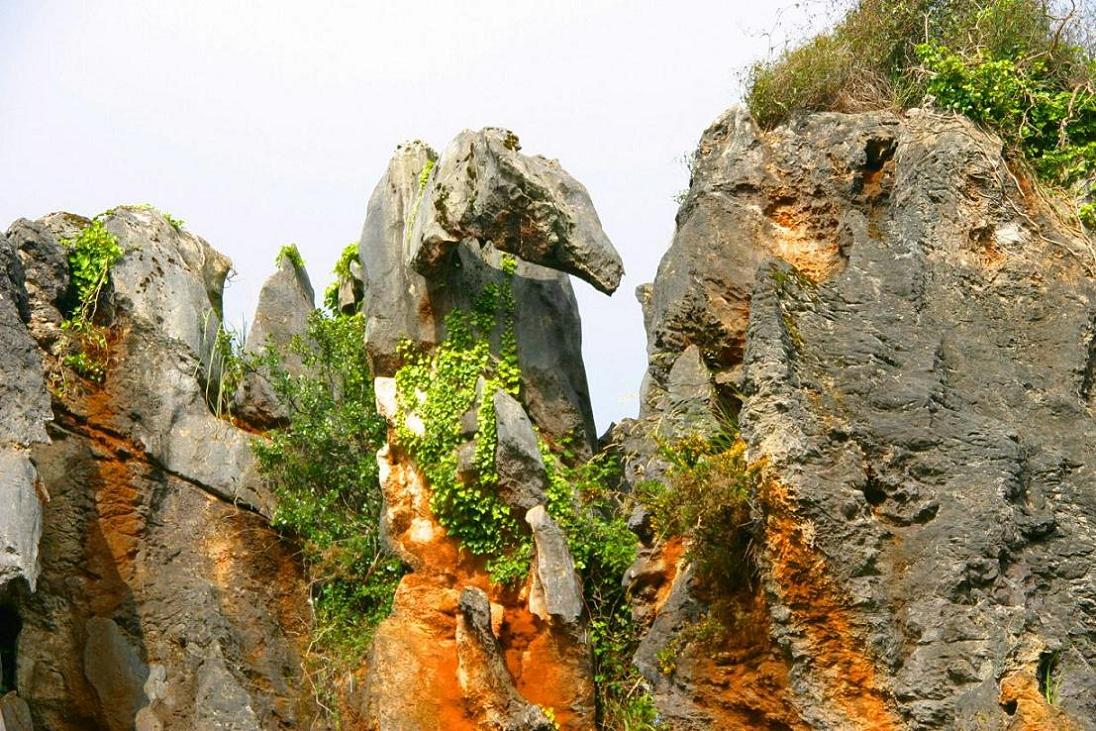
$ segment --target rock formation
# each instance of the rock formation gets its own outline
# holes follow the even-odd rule
[[[590,648],[582,626],[581,590],[565,539],[543,506],[547,481],[532,424],[548,439],[576,438],[584,450],[594,445],[593,424],[581,356],[578,310],[565,271],[576,273],[608,292],[616,287],[622,272],[620,261],[601,228],[585,190],[555,163],[519,154],[515,135],[498,130],[462,133],[440,158],[419,142],[399,148],[371,199],[360,245],[365,287],[366,342],[377,374],[378,406],[390,423],[389,444],[379,455],[386,505],[384,523],[391,543],[412,568],[397,590],[392,616],[381,624],[375,637],[362,714],[371,729],[467,728],[550,729],[542,708],[550,710],[561,729],[589,728],[594,722]],[[446,534],[429,507],[431,487],[398,438],[398,408],[392,376],[400,364],[399,342],[428,350],[444,337],[444,316],[458,308],[469,309],[483,288],[505,282],[514,295],[513,319],[525,406],[499,390],[492,396],[500,495],[510,508],[526,518],[535,543],[533,570],[519,587],[492,584],[483,562]],[[476,434],[476,408],[466,414],[466,434]],[[467,441],[457,462],[470,465],[474,445]],[[503,251],[517,256],[512,274],[504,270]]]
[[[739,617],[731,637],[715,648],[689,642],[669,677],[657,669],[656,654],[705,612],[703,594],[671,545],[647,550],[631,576],[663,586],[643,609],[654,618],[637,660],[655,688],[659,706],[675,728],[957,729],[1091,728],[1096,714],[1096,638],[1086,617],[1095,598],[1093,514],[1091,377],[1096,313],[1091,243],[1056,217],[1002,157],[1001,143],[965,120],[914,109],[900,117],[885,113],[811,115],[763,134],[744,111],[731,110],[706,131],[697,150],[694,177],[654,284],[639,291],[646,310],[650,358],[642,419],[628,433],[651,433],[666,419],[681,417],[680,393],[692,393],[693,425],[709,413],[736,412],[750,460],[763,469],[753,506],[756,580],[732,599]],[[631,437],[631,479],[661,474],[650,443]],[[701,367],[711,371],[710,394],[696,380]]]
[[[660,723],[671,729],[1096,729],[1096,576],[1093,385],[1096,375],[1096,259],[1091,240],[1065,222],[1003,156],[1001,142],[961,119],[928,111],[812,114],[763,132],[743,110],[730,110],[704,133],[673,241],[653,283],[639,287],[650,354],[639,417],[618,426],[600,443],[625,459],[621,496],[641,548],[624,580],[642,636],[634,657],[636,695],[649,691]],[[66,247],[93,222],[70,213],[14,222],[0,245],[0,731],[100,729],[154,731],[330,728],[304,660],[314,631],[309,576],[290,538],[271,527],[276,499],[258,474],[251,439],[292,417],[259,368],[237,388],[225,367],[221,295],[230,262],[207,243],[148,206],[128,206],[95,219],[122,247],[91,318],[103,334],[103,366],[80,377],[74,366],[73,279]],[[598,449],[581,352],[580,323],[569,275],[612,293],[624,271],[583,187],[553,161],[524,155],[513,133],[489,128],[460,134],[440,156],[420,141],[399,147],[368,203],[357,259],[347,252],[328,305],[349,315],[360,309],[387,442],[377,455],[384,506],[377,519],[388,547],[407,570],[357,667],[334,681],[343,728],[391,731],[430,729],[589,730],[605,718],[596,701],[589,594],[566,521],[551,511],[560,482],[553,450],[579,461]],[[492,496],[526,543],[517,581],[493,582],[487,559],[464,546],[436,513],[431,472],[412,446],[425,425],[424,395],[400,390],[401,367],[444,346],[455,314],[474,310],[484,291],[507,303],[507,329],[483,336],[498,364],[512,351],[514,381],[472,374],[442,455],[459,490],[493,460]],[[736,580],[715,587],[689,538],[661,533],[652,504],[637,500],[654,484],[677,485],[668,448],[690,439],[724,444],[743,464],[745,518],[722,527]],[[252,356],[306,332],[315,297],[304,267],[285,255],[263,289],[247,348]]]
[[[207,380],[217,378],[213,346],[220,310],[220,294],[230,263],[199,237],[176,230],[154,209],[127,206],[106,214],[102,221],[126,251],[111,273],[111,293],[103,297],[99,317],[109,323],[106,374],[101,385],[77,378],[60,363],[65,339],[60,329],[68,276],[61,240],[75,236],[89,221],[67,214],[14,223],[0,249],[8,277],[0,277],[4,382],[18,388],[3,399],[3,538],[17,564],[0,563],[0,602],[20,624],[14,684],[39,729],[261,729],[306,727],[314,713],[302,688],[301,656],[309,623],[305,580],[290,552],[268,526],[269,498],[254,473],[247,434],[209,412]]]

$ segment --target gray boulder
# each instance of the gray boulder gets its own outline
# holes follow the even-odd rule
[[[534,569],[534,579],[530,605],[531,611],[546,620],[550,618],[567,626],[577,627],[583,613],[582,587],[571,556],[565,534],[548,514],[543,505],[539,505],[526,512],[525,519],[532,532],[535,546]]]
[[[545,502],[548,480],[533,427],[521,404],[503,390],[497,390],[493,399],[496,423],[496,468],[498,475],[498,490],[505,503],[512,508],[523,512]]]
[[[458,135],[441,156],[425,187],[410,236],[410,266],[424,274],[446,258],[461,241],[470,239],[492,243],[497,250],[514,254],[523,260],[578,276],[608,295],[615,291],[623,274],[622,261],[603,231],[587,190],[551,159],[521,155],[517,137],[511,131],[489,128],[477,132],[465,131]]]

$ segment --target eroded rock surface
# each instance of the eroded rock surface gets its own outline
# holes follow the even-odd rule
[[[245,354],[252,357],[259,357],[270,347],[279,354],[281,364],[290,375],[299,376],[304,370],[301,356],[289,350],[294,337],[302,337],[307,333],[309,317],[315,308],[315,295],[307,272],[303,266],[298,267],[288,256],[279,256],[275,273],[268,278],[260,291],[258,304],[247,338]],[[272,426],[284,423],[288,416],[285,405],[280,402],[264,368],[247,372],[234,399],[234,414],[249,424]]]
[[[60,242],[75,235],[89,221],[66,213],[14,224],[13,233],[27,278],[29,333],[43,350],[35,353],[38,380],[49,373],[53,395],[44,394],[49,442],[36,438],[19,470],[36,467],[42,504],[38,586],[13,585],[0,598],[21,620],[15,684],[37,727],[61,731],[92,729],[295,729],[305,727],[316,714],[303,682],[300,660],[310,620],[306,579],[288,547],[273,532],[264,516],[270,501],[253,474],[248,435],[211,412],[206,389],[219,376],[212,354],[228,260],[195,235],[177,230],[152,208],[122,207],[104,215],[103,222],[126,252],[111,272],[111,287],[103,295],[97,316],[106,327],[106,373],[102,384],[82,379],[60,363],[63,339],[58,331],[68,266]],[[24,377],[4,363],[4,378]],[[43,398],[27,387],[22,399]],[[39,412],[27,405],[23,418]]]
[[[0,599],[8,582],[23,578],[32,589],[38,578],[38,548],[42,518],[41,499],[37,489],[37,473],[29,457],[28,446],[48,440],[44,425],[53,417],[45,384],[41,359],[28,330],[31,314],[25,282],[25,271],[17,251],[4,235],[0,234],[0,381]]]
[[[391,616],[377,628],[360,707],[370,729],[468,728],[549,729],[548,708],[562,729],[587,729],[595,723],[591,651],[584,623],[580,585],[564,534],[545,512],[547,480],[537,436],[559,444],[573,441],[580,452],[588,452],[596,441],[580,350],[578,310],[565,272],[575,272],[605,290],[614,289],[621,273],[619,259],[602,231],[584,190],[553,163],[516,154],[516,141],[496,130],[462,134],[440,159],[420,142],[400,147],[370,201],[361,247],[365,284],[366,344],[375,368],[378,410],[389,422],[389,443],[378,456],[385,505],[383,525],[389,543],[413,570],[400,581]],[[444,338],[444,317],[457,309],[472,311],[478,296],[490,287],[512,291],[514,332],[521,375],[521,402],[502,392],[488,394],[481,380],[477,401],[489,397],[497,438],[495,454],[500,499],[528,531],[536,552],[528,576],[513,587],[492,583],[484,558],[473,555],[448,534],[430,508],[432,488],[397,436],[401,417],[392,376],[400,365],[399,341],[427,350]],[[459,420],[462,440],[452,456],[460,479],[474,479],[479,406],[474,406]],[[423,428],[414,413],[405,416],[408,429]]]
[[[963,120],[914,110],[904,116],[816,114],[761,134],[743,111],[729,112],[704,133],[688,198],[679,212],[677,233],[646,298],[651,362],[645,392],[645,416],[654,422],[670,407],[676,363],[694,347],[712,374],[713,400],[737,408],[750,459],[764,466],[755,499],[757,585],[735,598],[740,623],[728,645],[711,649],[689,642],[670,676],[644,666],[665,715],[681,728],[735,727],[751,717],[750,728],[882,729],[1094,728],[1096,635],[1085,618],[1096,601],[1093,456],[1092,364],[1096,311],[1090,243],[1059,221],[1001,158],[1001,144]],[[668,646],[689,624],[689,603],[703,610],[703,592],[685,573],[636,567],[634,576],[656,586],[642,610],[655,617],[646,652]],[[650,450],[632,447],[637,468],[648,467]],[[729,653],[720,664],[705,663],[702,654]],[[767,701],[743,691],[767,686]]]

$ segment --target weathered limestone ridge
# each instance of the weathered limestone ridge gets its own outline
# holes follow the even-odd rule
[[[582,359],[579,316],[567,274],[575,274],[607,293],[616,289],[623,271],[618,255],[603,232],[586,190],[554,162],[520,154],[516,136],[501,129],[461,133],[440,157],[418,141],[399,148],[370,200],[360,250],[365,297],[366,345],[374,365],[379,410],[389,421],[389,443],[378,456],[385,499],[384,525],[391,545],[414,570],[400,582],[391,616],[380,625],[373,644],[361,714],[371,729],[463,728],[536,729],[552,727],[542,709],[549,709],[561,729],[592,728],[595,716],[590,648],[584,624],[582,589],[564,534],[545,510],[547,479],[537,436],[559,442],[577,436],[580,450],[591,450],[596,440]],[[483,559],[473,556],[448,535],[430,509],[431,486],[398,440],[399,414],[393,377],[400,364],[399,343],[406,342],[427,350],[444,338],[444,316],[458,308],[469,310],[484,287],[505,284],[514,295],[513,320],[521,378],[521,402],[500,391],[492,396],[500,498],[525,524],[535,547],[532,570],[517,589],[491,583]],[[503,253],[516,257],[512,273],[504,270]],[[466,462],[475,445],[468,442],[457,463]],[[465,415],[475,435],[476,408]]]
[[[706,430],[717,414],[736,414],[750,461],[762,468],[753,508],[752,542],[757,582],[727,600],[739,619],[724,647],[670,644],[706,611],[703,590],[677,560],[678,547],[649,545],[631,574],[650,601],[637,607],[652,623],[637,657],[663,714],[675,728],[947,729],[1096,728],[1096,634],[1089,619],[1096,602],[1096,552],[1092,382],[1096,302],[1091,241],[1048,208],[1023,174],[1008,167],[1000,141],[962,118],[914,109],[906,113],[812,114],[770,131],[760,131],[745,111],[734,108],[714,123],[701,138],[689,192],[678,213],[676,233],[653,284],[642,287],[650,361],[643,393],[643,419],[622,429],[632,483],[665,474],[649,434],[671,422],[675,431]],[[666,646],[682,649],[673,674],[659,673],[656,656]]]

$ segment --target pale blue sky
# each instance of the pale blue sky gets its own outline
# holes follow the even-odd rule
[[[120,203],[149,202],[185,220],[187,227],[230,256],[238,273],[225,295],[230,321],[250,320],[258,291],[280,244],[298,242],[318,294],[339,251],[360,233],[367,199],[398,142],[417,137],[441,150],[460,129],[502,125],[519,134],[525,152],[553,157],[588,187],[603,224],[624,259],[627,277],[611,300],[576,281],[584,325],[584,352],[599,429],[634,412],[646,359],[642,319],[632,290],[651,278],[672,236],[676,207],[672,195],[688,184],[682,156],[694,147],[700,134],[740,93],[737,73],[786,30],[803,28],[793,2],[566,0],[463,0],[459,2],[288,2],[104,0],[0,0],[0,225],[62,209],[90,215]]]

